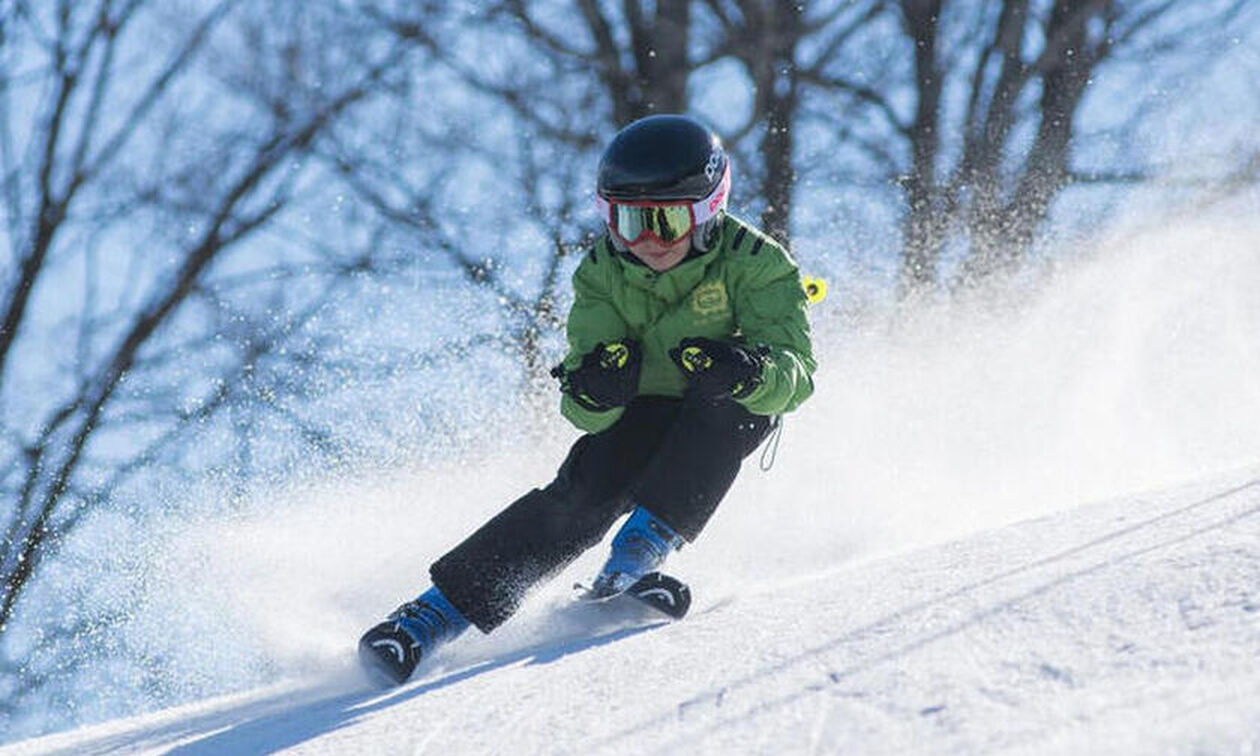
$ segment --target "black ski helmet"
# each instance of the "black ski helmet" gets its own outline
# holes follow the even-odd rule
[[[617,133],[603,153],[598,169],[597,194],[605,200],[644,201],[712,200],[712,207],[707,208],[710,217],[698,224],[693,235],[693,245],[703,251],[709,248],[721,226],[729,195],[729,159],[718,136],[709,127],[685,115],[662,114],[645,117],[630,124]],[[614,245],[623,246],[614,236]],[[725,184],[725,191],[717,193]]]

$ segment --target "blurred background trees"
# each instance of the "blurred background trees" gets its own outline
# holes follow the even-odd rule
[[[568,273],[600,229],[589,199],[599,151],[617,128],[649,113],[686,111],[707,120],[723,135],[735,159],[734,212],[756,219],[812,269],[839,277],[874,274],[892,296],[933,296],[1018,274],[1099,223],[1139,187],[1214,197],[1255,186],[1254,120],[1223,137],[1222,114],[1185,114],[1188,92],[1251,87],[1237,60],[1257,35],[1257,7],[1241,0],[852,0],[799,4],[762,0],[506,0],[466,4],[377,0],[0,1],[0,672],[0,705],[11,715],[106,650],[90,640],[127,618],[127,608],[40,599],[40,581],[76,573],[65,549],[94,528],[133,527],[181,501],[178,486],[212,477],[234,487],[361,459],[387,460],[458,438],[482,414],[528,399],[551,403],[545,371],[560,355]]]

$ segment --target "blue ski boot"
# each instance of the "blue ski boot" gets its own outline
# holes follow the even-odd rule
[[[613,539],[611,555],[596,578],[586,597],[592,600],[600,600],[623,593],[646,575],[657,570],[663,563],[670,553],[682,547],[684,539],[667,524],[642,506],[637,506]]]
[[[410,677],[418,663],[441,645],[454,639],[470,626],[469,622],[436,587],[431,587],[416,599],[402,605],[381,622],[364,634],[359,643],[359,654],[361,662],[371,677],[381,685],[400,685]]]

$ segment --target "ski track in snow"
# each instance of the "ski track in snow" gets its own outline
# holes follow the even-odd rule
[[[346,675],[314,685],[285,686],[12,745],[3,754],[153,752],[184,754],[246,753],[641,752],[767,753],[980,752],[1253,752],[1260,747],[1260,677],[1253,666],[1260,651],[1260,470],[1223,480],[1073,510],[944,544],[704,603],[683,623],[588,627],[584,638],[579,613],[561,634],[381,693],[365,689]]]
[[[701,736],[723,734],[723,740],[730,740],[731,727],[741,731],[807,698],[883,665],[894,664],[923,649],[962,634],[973,627],[1019,611],[1020,607],[1047,597],[1077,581],[1117,569],[1125,563],[1236,524],[1260,513],[1259,481],[1253,480],[1143,521],[1104,534],[1096,538],[899,609],[781,662],[723,686],[719,691],[678,704],[679,719],[698,707],[724,708],[728,712],[667,744],[680,746]],[[1227,510],[1228,514],[1203,525],[1195,518],[1206,506],[1247,493],[1254,494]],[[1037,669],[1045,677],[1073,685],[1070,673],[1044,662]],[[663,722],[659,719],[610,736],[606,742],[612,745]],[[770,680],[778,675],[792,680],[784,694],[767,697],[767,687],[781,687]],[[943,714],[950,708],[943,703],[924,706],[918,712],[924,716]],[[808,663],[826,671],[795,672]],[[1245,611],[1255,611],[1255,604],[1244,602]]]

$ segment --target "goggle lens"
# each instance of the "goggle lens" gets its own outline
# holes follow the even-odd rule
[[[687,235],[694,228],[694,218],[690,204],[654,205],[626,205],[613,202],[610,208],[611,219],[610,227],[621,239],[628,243],[635,243],[645,236],[653,236],[663,243],[671,243]]]

